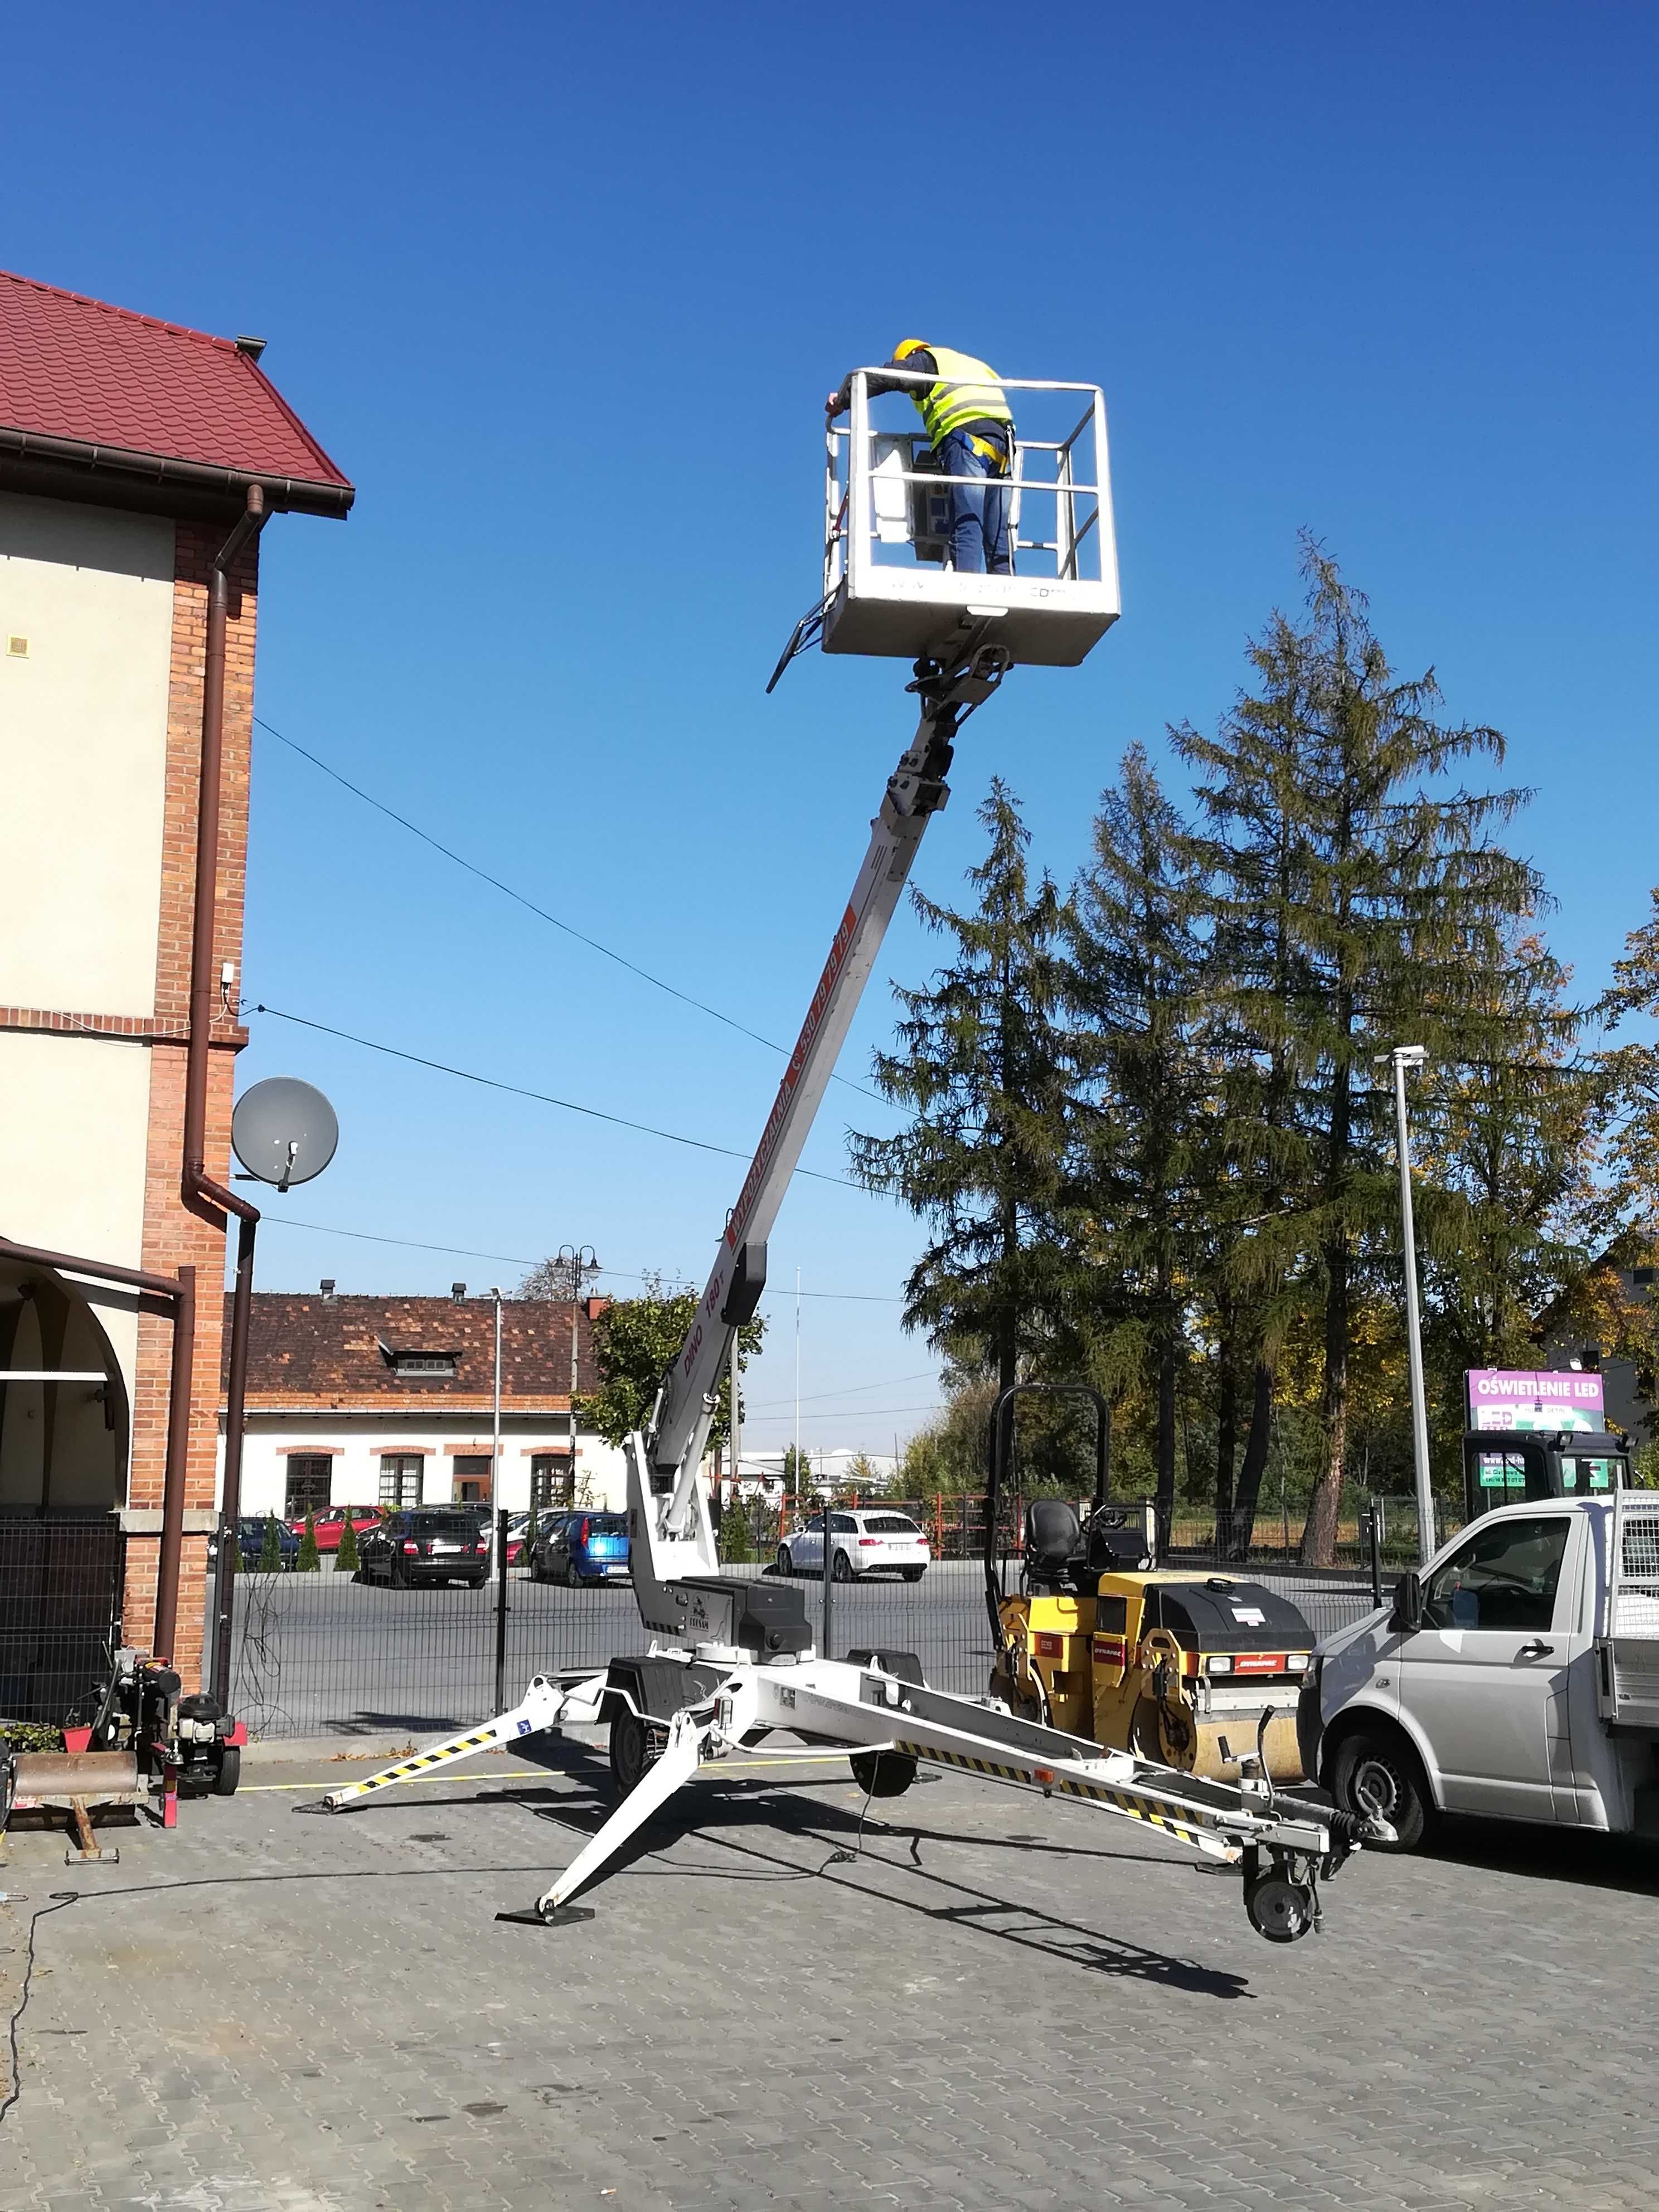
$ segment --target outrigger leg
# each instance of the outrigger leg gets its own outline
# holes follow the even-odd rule
[[[328,1795],[320,1802],[331,1813],[343,1810],[385,1788],[431,1771],[434,1768],[537,1734],[557,1731],[565,1723],[590,1723],[598,1720],[606,1675],[584,1672],[574,1680],[559,1675],[534,1676],[518,1705],[489,1721]]]

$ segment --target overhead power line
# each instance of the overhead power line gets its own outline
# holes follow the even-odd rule
[[[453,1256],[475,1257],[509,1265],[533,1267],[541,1264],[541,1260],[379,1234],[351,1231],[340,1226],[298,1218],[285,1212],[268,1211],[263,1216],[263,1226],[305,1231],[318,1234]],[[902,1298],[887,1295],[802,1291],[802,1297],[834,1301],[903,1303]],[[601,1267],[595,1272],[605,1278],[632,1281],[667,1280],[645,1273]],[[696,1285],[682,1280],[679,1288],[694,1291]]]
[[[355,796],[452,862],[546,922],[665,994],[768,1048],[787,1057],[790,1050],[719,1010],[702,1002],[548,910],[509,884],[461,854],[257,714],[255,724]],[[878,1103],[887,1103],[878,1094],[837,1073],[831,1079]]]
[[[751,1157],[732,1148],[669,1131],[527,1087],[489,1077],[364,1037],[260,1002],[252,1011],[345,1041],[370,1050],[485,1087],[544,1103],[692,1149],[740,1160]],[[794,1173],[861,1192],[865,1186],[824,1172],[798,1166]]]
[[[930,1370],[895,1378],[888,1378],[859,1386],[805,1395],[798,1401],[802,1404],[819,1402],[825,1399],[843,1399],[866,1391],[892,1387],[914,1381],[935,1379],[936,1370]],[[759,1401],[752,1409],[745,1406],[745,1416],[750,1410],[758,1413],[770,1407],[781,1407],[793,1404],[795,1400]]]

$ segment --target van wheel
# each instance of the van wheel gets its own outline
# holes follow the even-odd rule
[[[850,1559],[844,1550],[837,1548],[834,1554],[831,1573],[833,1581],[839,1583],[850,1583],[854,1578],[854,1571]]]
[[[789,1547],[781,1544],[777,1550],[775,1562],[777,1573],[781,1577],[789,1577],[794,1574],[793,1564]]]
[[[1379,1814],[1394,1826],[1397,1839],[1392,1844],[1366,1844],[1368,1848],[1404,1853],[1419,1848],[1431,1832],[1437,1816],[1417,1755],[1395,1730],[1359,1730],[1343,1738],[1331,1765],[1330,1790],[1340,1808],[1359,1815]]]

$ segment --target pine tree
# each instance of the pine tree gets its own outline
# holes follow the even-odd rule
[[[360,1554],[355,1523],[351,1512],[348,1510],[343,1521],[337,1557],[337,1571],[355,1576],[360,1571]]]
[[[1399,679],[1370,628],[1365,603],[1316,541],[1304,538],[1306,620],[1275,616],[1249,655],[1259,690],[1240,698],[1213,738],[1183,727],[1176,742],[1194,771],[1205,826],[1196,857],[1211,879],[1221,991],[1252,1075],[1262,1149],[1253,1167],[1267,1201],[1256,1230],[1258,1283],[1271,1298],[1293,1280],[1320,1314],[1322,1344],[1322,1457],[1304,1538],[1304,1559],[1326,1565],[1333,1554],[1348,1426],[1350,1354],[1357,1288],[1398,1212],[1388,1144],[1388,1093],[1370,1066],[1376,1053],[1398,1042],[1423,1042],[1437,1061],[1499,1057],[1504,1023],[1491,1014],[1509,931],[1540,903],[1539,878],[1493,840],[1528,794],[1448,788],[1437,780],[1472,755],[1502,759],[1504,741],[1494,728],[1437,723],[1440,695],[1433,676]]]
[[[1047,1230],[1059,1194],[1066,1127],[1066,1097],[1057,1015],[1061,901],[1047,875],[1031,887],[1025,858],[1030,838],[1011,792],[998,780],[979,814],[991,838],[988,855],[968,876],[977,896],[972,911],[957,912],[913,891],[914,905],[927,928],[952,940],[955,958],[924,989],[896,991],[902,1011],[896,1053],[877,1054],[875,1079],[884,1097],[911,1111],[909,1127],[890,1139],[855,1134],[850,1139],[854,1170],[867,1188],[896,1195],[929,1225],[930,1239],[907,1281],[904,1323],[1010,1384],[1017,1379],[1022,1357],[1038,1343],[1060,1291],[1057,1249]]]
[[[307,1506],[295,1563],[295,1571],[310,1572],[320,1571],[320,1558],[315,1534],[313,1510]]]
[[[273,1512],[267,1516],[262,1545],[258,1561],[258,1571],[271,1573],[278,1572],[282,1570],[283,1559],[277,1521]]]
[[[1077,1081],[1075,1156],[1066,1193],[1078,1259],[1069,1316],[1083,1340],[1102,1340],[1107,1372],[1142,1372],[1155,1406],[1156,1500],[1166,1527],[1175,1498],[1178,1378],[1187,1345],[1187,1315],[1203,1218],[1212,1196],[1200,1176],[1208,1073],[1200,1050],[1206,960],[1200,925],[1203,884],[1187,860],[1182,826],[1139,744],[1124,757],[1118,785],[1104,793],[1094,827],[1094,852],[1066,909],[1064,994],[1073,1021],[1066,1054]]]

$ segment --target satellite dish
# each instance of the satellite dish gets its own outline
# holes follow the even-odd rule
[[[295,1078],[272,1078],[253,1085],[237,1103],[233,1115],[232,1143],[237,1158],[252,1177],[275,1185],[280,1191],[315,1178],[330,1164],[338,1144],[338,1121],[331,1103],[319,1090]]]

